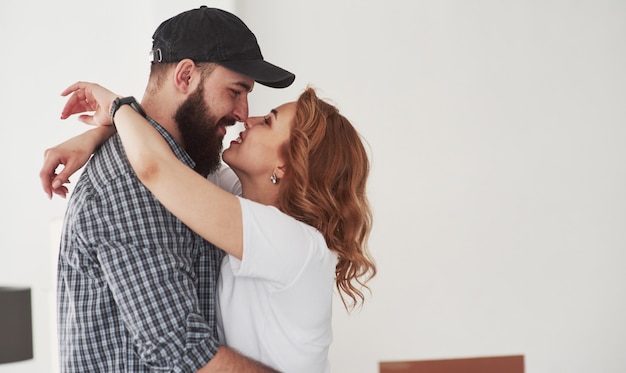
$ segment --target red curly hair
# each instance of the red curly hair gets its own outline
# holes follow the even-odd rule
[[[296,112],[291,128],[290,139],[281,149],[286,161],[286,172],[281,181],[277,207],[287,214],[319,230],[323,235],[329,248],[338,253],[335,281],[345,307],[349,311],[365,300],[361,290],[376,273],[376,267],[367,247],[367,242],[372,226],[372,214],[366,194],[366,183],[369,172],[369,160],[359,134],[347,119],[341,115],[336,107],[318,98],[314,90],[309,87],[299,97],[296,104]]]

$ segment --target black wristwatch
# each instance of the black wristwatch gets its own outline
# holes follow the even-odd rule
[[[143,117],[146,118],[146,113],[140,105],[132,95],[127,97],[119,97],[114,100],[111,105],[110,112],[110,118],[112,123],[114,124],[114,116],[118,109],[123,105],[129,105],[137,112]]]

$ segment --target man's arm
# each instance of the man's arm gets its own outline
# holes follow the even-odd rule
[[[246,357],[227,347],[221,346],[216,355],[204,367],[197,371],[197,373],[219,373],[236,372],[259,373],[277,373],[279,372],[260,363]]]

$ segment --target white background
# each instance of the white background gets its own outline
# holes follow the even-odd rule
[[[379,361],[524,354],[528,373],[623,373],[626,369],[626,86],[626,2],[619,0],[552,0],[498,1],[494,0],[314,1],[243,0],[203,2],[236,12],[256,34],[266,59],[297,73],[295,85],[282,91],[257,86],[250,99],[251,114],[263,114],[283,101],[294,100],[308,83],[318,88],[320,96],[331,99],[365,136],[371,150],[372,172],[368,189],[376,220],[370,244],[380,270],[364,308],[348,315],[336,301],[331,361],[334,372],[377,373]],[[3,221],[0,227],[0,286],[30,286],[33,292],[35,359],[1,366],[0,373],[54,372],[56,363],[54,348],[54,273],[56,229],[66,207],[64,199],[47,200],[37,180],[44,149],[84,129],[76,120],[58,120],[64,101],[58,94],[75,80],[97,81],[121,94],[141,97],[146,84],[152,32],[162,20],[203,3],[198,1],[35,1],[5,0],[0,3],[0,110],[4,129],[0,141],[4,170],[0,193]]]

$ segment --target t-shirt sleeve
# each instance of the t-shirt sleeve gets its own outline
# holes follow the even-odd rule
[[[305,267],[313,261],[322,264],[324,258],[329,254],[323,236],[314,228],[283,213],[275,207],[263,205],[243,198],[239,198],[242,210],[243,232],[243,255],[241,260],[231,256],[229,260],[235,276],[244,277],[252,277],[270,282],[277,290],[287,287],[296,280]]]

